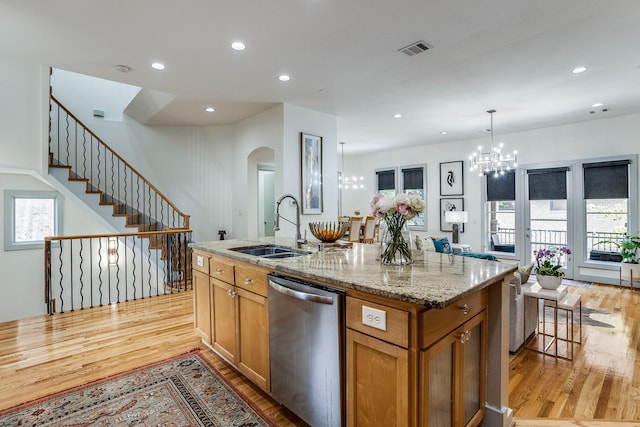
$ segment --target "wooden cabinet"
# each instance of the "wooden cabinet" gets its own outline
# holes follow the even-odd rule
[[[194,286],[196,290],[194,295],[196,331],[215,351],[235,366],[247,377],[266,391],[270,391],[269,336],[267,293],[267,274],[269,270],[249,264],[210,254],[206,268],[209,274],[204,275],[204,267],[197,268],[194,260]],[[208,334],[205,325],[207,320],[209,324]],[[205,299],[205,292],[209,299]],[[206,287],[203,283],[206,278]]]
[[[346,340],[347,374],[347,426],[356,426],[360,427],[371,426],[393,426],[402,427],[409,426],[409,371],[408,350],[398,346],[347,328]]]
[[[420,425],[425,427],[432,426],[451,426],[458,427],[479,425],[485,415],[486,385],[486,360],[487,328],[486,311],[482,310],[472,318],[462,324],[420,353],[420,406],[422,410],[420,417]]]
[[[425,310],[415,306],[391,306],[347,296],[347,374],[347,426],[455,426],[477,426],[484,419],[486,395],[487,293],[484,289],[442,309]],[[377,328],[365,324],[366,308],[371,308],[384,315],[384,324]]]
[[[194,326],[197,334],[202,338],[203,342],[210,344],[212,343],[211,328],[211,301],[209,279],[209,256],[205,254],[194,251],[192,258],[193,282],[194,294]]]

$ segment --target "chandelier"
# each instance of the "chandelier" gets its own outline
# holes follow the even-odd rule
[[[342,170],[338,177],[338,183],[339,189],[343,190],[347,190],[352,189],[352,190],[364,188],[364,179],[361,175],[359,178],[355,176],[349,177],[345,175],[344,169],[344,146],[345,142],[340,142],[342,153]]]
[[[478,147],[478,151],[473,153],[470,157],[470,171],[477,172],[479,176],[491,173],[495,176],[504,175],[505,171],[511,170],[517,167],[517,150],[510,154],[504,154],[502,151],[505,144],[501,143],[496,146],[494,143],[493,120],[493,114],[497,111],[492,109],[486,112],[490,114],[491,120],[491,126],[489,130],[491,133],[491,146],[489,150],[483,152],[481,146]]]

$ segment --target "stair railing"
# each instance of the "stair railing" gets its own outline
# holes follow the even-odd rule
[[[189,228],[189,217],[179,209],[151,183],[93,132],[51,94],[50,108],[49,167],[69,168],[69,179],[86,182],[88,193],[100,193],[100,204],[113,206],[114,216],[125,216],[127,226],[137,227],[141,231],[163,230],[170,228]]]
[[[191,249],[187,246],[191,240],[191,229],[174,229],[164,231],[115,234],[49,237],[45,238],[44,262],[45,302],[49,314],[106,305],[188,290],[192,289],[191,272]]]

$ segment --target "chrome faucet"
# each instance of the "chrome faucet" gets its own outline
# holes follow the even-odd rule
[[[277,231],[280,229],[279,224],[280,216],[279,212],[280,206],[282,201],[287,198],[291,198],[296,208],[296,219],[295,223],[291,221],[284,217],[282,219],[296,226],[296,233],[295,240],[297,248],[301,248],[302,245],[307,243],[307,240],[302,238],[300,228],[301,224],[300,217],[300,207],[298,202],[294,196],[290,194],[285,194],[278,199],[277,204],[275,217],[274,224],[274,230]]]

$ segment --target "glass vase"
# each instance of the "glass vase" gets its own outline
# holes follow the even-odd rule
[[[404,265],[412,263],[411,242],[411,234],[405,219],[401,214],[396,213],[394,214],[389,214],[385,217],[380,249],[380,263],[390,265]]]

